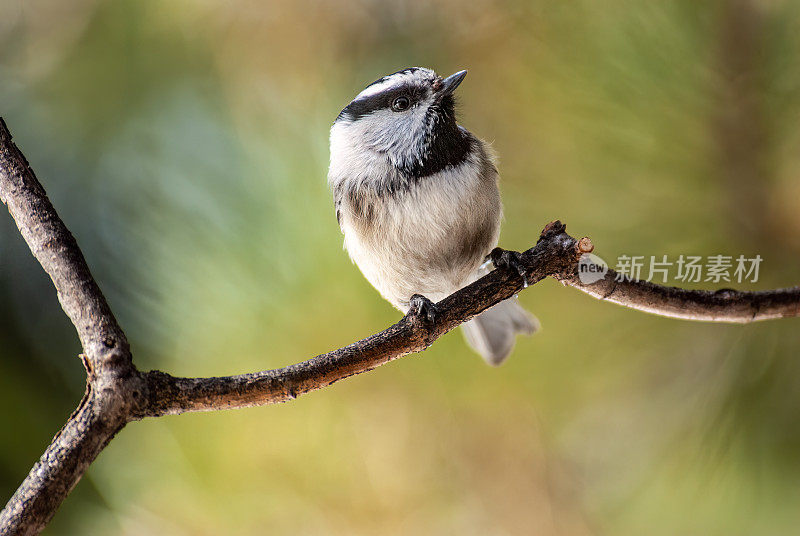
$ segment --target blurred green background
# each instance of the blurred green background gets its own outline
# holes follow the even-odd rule
[[[255,2],[0,0],[0,111],[77,241],[132,343],[136,364],[180,375],[223,375],[279,367],[339,347],[384,328],[400,317],[365,281],[344,252],[326,184],[328,128],[339,111],[366,83],[408,65],[430,66],[445,75],[465,67],[471,72],[460,90],[461,123],[493,144],[500,157],[505,216],[501,246],[529,248],[546,222],[562,218],[574,236],[591,235],[599,254],[613,265],[618,255],[762,255],[761,280],[742,289],[786,287],[800,282],[800,2],[786,0],[641,1],[625,0],[421,2],[364,0]],[[800,336],[797,319],[738,326],[691,323],[631,312],[545,280],[520,296],[545,326],[540,335],[521,341],[505,366],[490,370],[453,332],[427,351],[280,406],[163,418],[131,424],[110,444],[58,512],[46,534],[203,535],[299,534],[778,535],[794,533],[800,521]],[[0,486],[5,503],[79,400],[85,386],[77,339],[43,271],[33,259],[9,217],[0,214]]]

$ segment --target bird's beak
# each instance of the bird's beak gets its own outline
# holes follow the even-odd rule
[[[438,93],[440,97],[452,94],[464,79],[467,73],[467,70],[463,70],[458,72],[457,72],[442,80],[439,88],[438,89]]]

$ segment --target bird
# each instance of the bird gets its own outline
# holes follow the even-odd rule
[[[330,129],[330,164],[327,178],[347,253],[373,287],[400,312],[422,314],[425,320],[435,322],[435,303],[489,272],[487,259],[498,243],[502,213],[496,158],[490,146],[456,122],[454,93],[468,73],[465,69],[443,79],[429,68],[410,67],[382,77],[365,87],[338,115]],[[512,351],[517,334],[532,334],[540,327],[537,319],[512,298],[496,304],[462,325],[467,343],[491,365],[500,365]],[[514,257],[503,256],[511,265]]]

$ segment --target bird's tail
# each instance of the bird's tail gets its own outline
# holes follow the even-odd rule
[[[497,304],[462,325],[465,338],[470,346],[483,357],[488,364],[498,367],[508,356],[514,347],[516,335],[521,334],[531,335],[540,328],[539,320],[520,305],[516,297],[512,297]]]

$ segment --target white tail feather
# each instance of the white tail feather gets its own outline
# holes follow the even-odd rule
[[[486,362],[493,366],[498,366],[506,359],[513,349],[517,334],[531,335],[539,329],[540,325],[536,317],[524,309],[514,297],[499,303],[462,325],[464,336],[470,346],[483,357]]]

